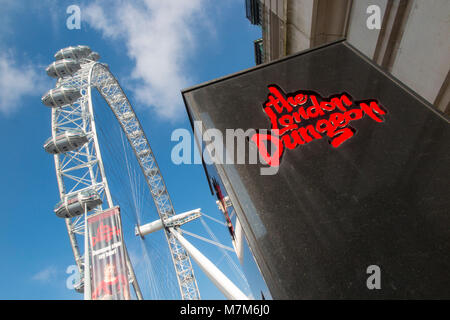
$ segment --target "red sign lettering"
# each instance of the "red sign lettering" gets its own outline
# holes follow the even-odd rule
[[[107,243],[108,243],[112,240],[114,235],[119,236],[120,236],[120,230],[118,226],[113,227],[109,225],[105,225],[104,226],[103,221],[101,221],[93,237],[91,237],[92,242],[92,246],[94,247],[96,243],[103,241]]]
[[[345,93],[332,96],[324,100],[320,95],[310,91],[299,91],[289,94],[285,94],[282,89],[275,85],[271,85],[267,87],[269,92],[267,101],[263,103],[263,110],[270,120],[272,132],[278,132],[278,134],[268,134],[256,133],[250,139],[256,144],[261,155],[269,166],[279,166],[284,149],[292,149],[319,139],[326,136],[331,146],[336,148],[355,135],[356,129],[350,126],[351,122],[359,120],[366,116],[378,123],[384,122],[383,116],[388,112],[373,99],[354,101],[351,96]],[[265,143],[275,145],[275,151],[269,154]]]

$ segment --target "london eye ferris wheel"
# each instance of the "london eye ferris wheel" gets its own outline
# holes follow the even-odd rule
[[[93,101],[97,91],[112,112],[140,169],[140,174],[148,189],[158,214],[158,219],[146,225],[136,227],[135,234],[142,237],[158,230],[163,230],[168,246],[180,294],[182,299],[201,299],[191,260],[191,256],[205,273],[228,299],[247,299],[246,295],[239,289],[210,261],[183,237],[180,226],[201,216],[200,208],[180,214],[176,214],[165,183],[145,133],[125,93],[107,65],[98,61],[101,56],[86,46],[74,46],[59,50],[55,55],[55,61],[48,66],[46,70],[49,76],[57,79],[55,88],[48,91],[42,98],[42,102],[51,109],[51,135],[44,145],[44,150],[53,155],[60,200],[54,208],[55,215],[65,221],[72,250],[81,279],[75,289],[80,292],[84,292],[85,299],[91,299],[91,270],[88,237],[86,237],[88,217],[119,205],[113,197],[102,156],[98,132],[99,128]],[[138,299],[144,299],[131,260],[125,248],[128,278]]]

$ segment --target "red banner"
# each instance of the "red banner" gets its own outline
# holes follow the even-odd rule
[[[130,294],[125,252],[123,241],[119,206],[92,216],[88,218],[88,225],[91,255],[92,277],[91,298],[94,300],[130,300]]]

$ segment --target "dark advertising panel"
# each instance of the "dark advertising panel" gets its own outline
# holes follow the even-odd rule
[[[256,260],[274,299],[413,298],[450,298],[450,202],[449,191],[450,128],[449,121],[428,103],[390,75],[383,71],[345,41],[340,41],[184,90],[183,96],[196,136],[203,138],[203,149],[216,150],[206,166],[209,177],[218,176],[232,202]],[[238,158],[242,151],[238,139],[244,144],[245,162]]]
[[[92,216],[88,218],[88,228],[90,237],[92,274],[92,287],[91,291],[93,300],[130,300],[130,295],[127,268],[123,243],[119,206]]]

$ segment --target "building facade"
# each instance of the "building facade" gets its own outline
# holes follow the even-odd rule
[[[259,49],[262,53],[255,56],[257,62],[269,62],[297,52],[343,38],[360,51],[432,104],[440,112],[450,114],[450,1],[445,0],[273,0],[246,0],[246,13],[251,23],[262,25],[262,43],[258,42]],[[255,40],[255,55],[257,52],[257,44]]]
[[[338,40],[183,90],[182,94],[193,130],[195,125],[203,138],[198,147],[209,155],[204,162],[207,180],[220,181],[231,203],[243,234],[249,248],[244,255],[238,254],[254,298],[268,297],[264,290],[264,283],[252,281],[260,269],[272,299],[450,299],[450,260],[449,197],[450,121],[429,103],[378,66],[347,41]],[[256,161],[258,151],[264,161]]]

